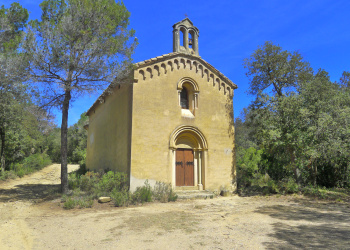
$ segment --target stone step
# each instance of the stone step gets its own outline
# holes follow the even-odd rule
[[[178,199],[213,199],[216,195],[213,193],[209,191],[201,191],[195,190],[197,191],[183,190],[177,190],[174,192],[178,195]]]

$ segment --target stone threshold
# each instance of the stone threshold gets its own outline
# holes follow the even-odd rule
[[[216,195],[213,193],[209,191],[205,190],[201,191],[197,190],[175,190],[176,195],[177,193],[178,199],[213,199]]]

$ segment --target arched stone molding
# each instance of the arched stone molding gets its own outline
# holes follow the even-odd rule
[[[204,74],[206,77],[206,81],[209,82],[209,73],[208,69],[204,69]]]
[[[181,58],[183,59],[180,59],[180,63],[183,69],[186,69],[186,64],[185,59]]]
[[[174,65],[176,65],[175,69],[179,69],[180,67],[179,62],[176,58],[174,61]]]
[[[167,63],[169,66],[171,71],[173,71],[173,65],[172,61],[168,61],[168,63]]]
[[[157,76],[160,76],[160,72],[159,67],[160,66],[156,65],[154,67],[155,72],[156,70]]]
[[[182,85],[186,82],[191,84],[193,88],[194,91],[199,92],[199,87],[197,83],[198,82],[195,82],[192,78],[188,77],[183,77],[185,78],[181,78],[178,82],[177,85],[177,89],[180,90],[182,89]]]
[[[220,83],[220,79],[218,78],[216,78],[216,84],[214,85],[216,85],[218,90],[220,91],[221,86]]]
[[[146,78],[145,72],[142,70],[140,70],[139,73],[141,75],[142,79],[143,80],[147,79]]]
[[[153,73],[151,68],[149,66],[146,70],[149,74],[149,78],[153,78]]]
[[[169,142],[169,148],[175,149],[178,148],[177,145],[177,141],[181,136],[187,135],[192,139],[197,141],[197,145],[196,143],[194,149],[203,150],[207,150],[208,148],[208,144],[206,139],[204,135],[198,128],[191,126],[186,125],[182,125],[178,127],[171,133],[171,134]]]
[[[186,63],[186,67],[190,70],[192,70],[192,64],[191,60],[187,60]]]
[[[191,70],[193,68],[194,68],[196,73],[198,73],[198,64],[195,60],[192,64]]]
[[[210,74],[210,83],[214,85],[212,86],[215,86],[214,75],[212,74]]]
[[[162,71],[162,75],[165,75],[167,73],[166,64],[162,63],[161,66]]]
[[[221,82],[221,86],[220,91],[222,90],[224,94],[225,96],[226,94],[226,90],[225,83],[223,82]]]
[[[194,174],[193,172],[194,179],[193,184],[194,182],[193,190],[201,190],[205,189],[205,173],[207,168],[208,150],[208,144],[206,139],[202,132],[198,128],[191,126],[183,125],[178,127],[171,133],[169,141],[169,150],[170,158],[169,167],[172,173],[172,187],[176,190],[176,155],[177,149],[192,149],[194,154]]]
[[[231,95],[231,91],[230,87],[227,87],[226,90],[226,94],[227,92],[230,97]]]
[[[203,78],[204,74],[203,69],[203,67],[200,63],[198,66],[198,71],[201,77]]]

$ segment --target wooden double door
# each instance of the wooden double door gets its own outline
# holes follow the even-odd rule
[[[176,186],[194,186],[194,157],[193,150],[191,149],[177,149],[176,152]]]

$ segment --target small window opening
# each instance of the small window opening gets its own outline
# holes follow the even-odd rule
[[[194,40],[193,42],[193,37],[191,33],[189,33],[189,38],[188,45],[189,43],[189,48],[192,48],[193,50],[193,44]]]
[[[180,30],[180,46],[184,46],[184,34],[183,30]]]
[[[187,90],[184,86],[182,90],[181,89],[180,98],[180,104],[182,109],[189,109],[188,91]]]

